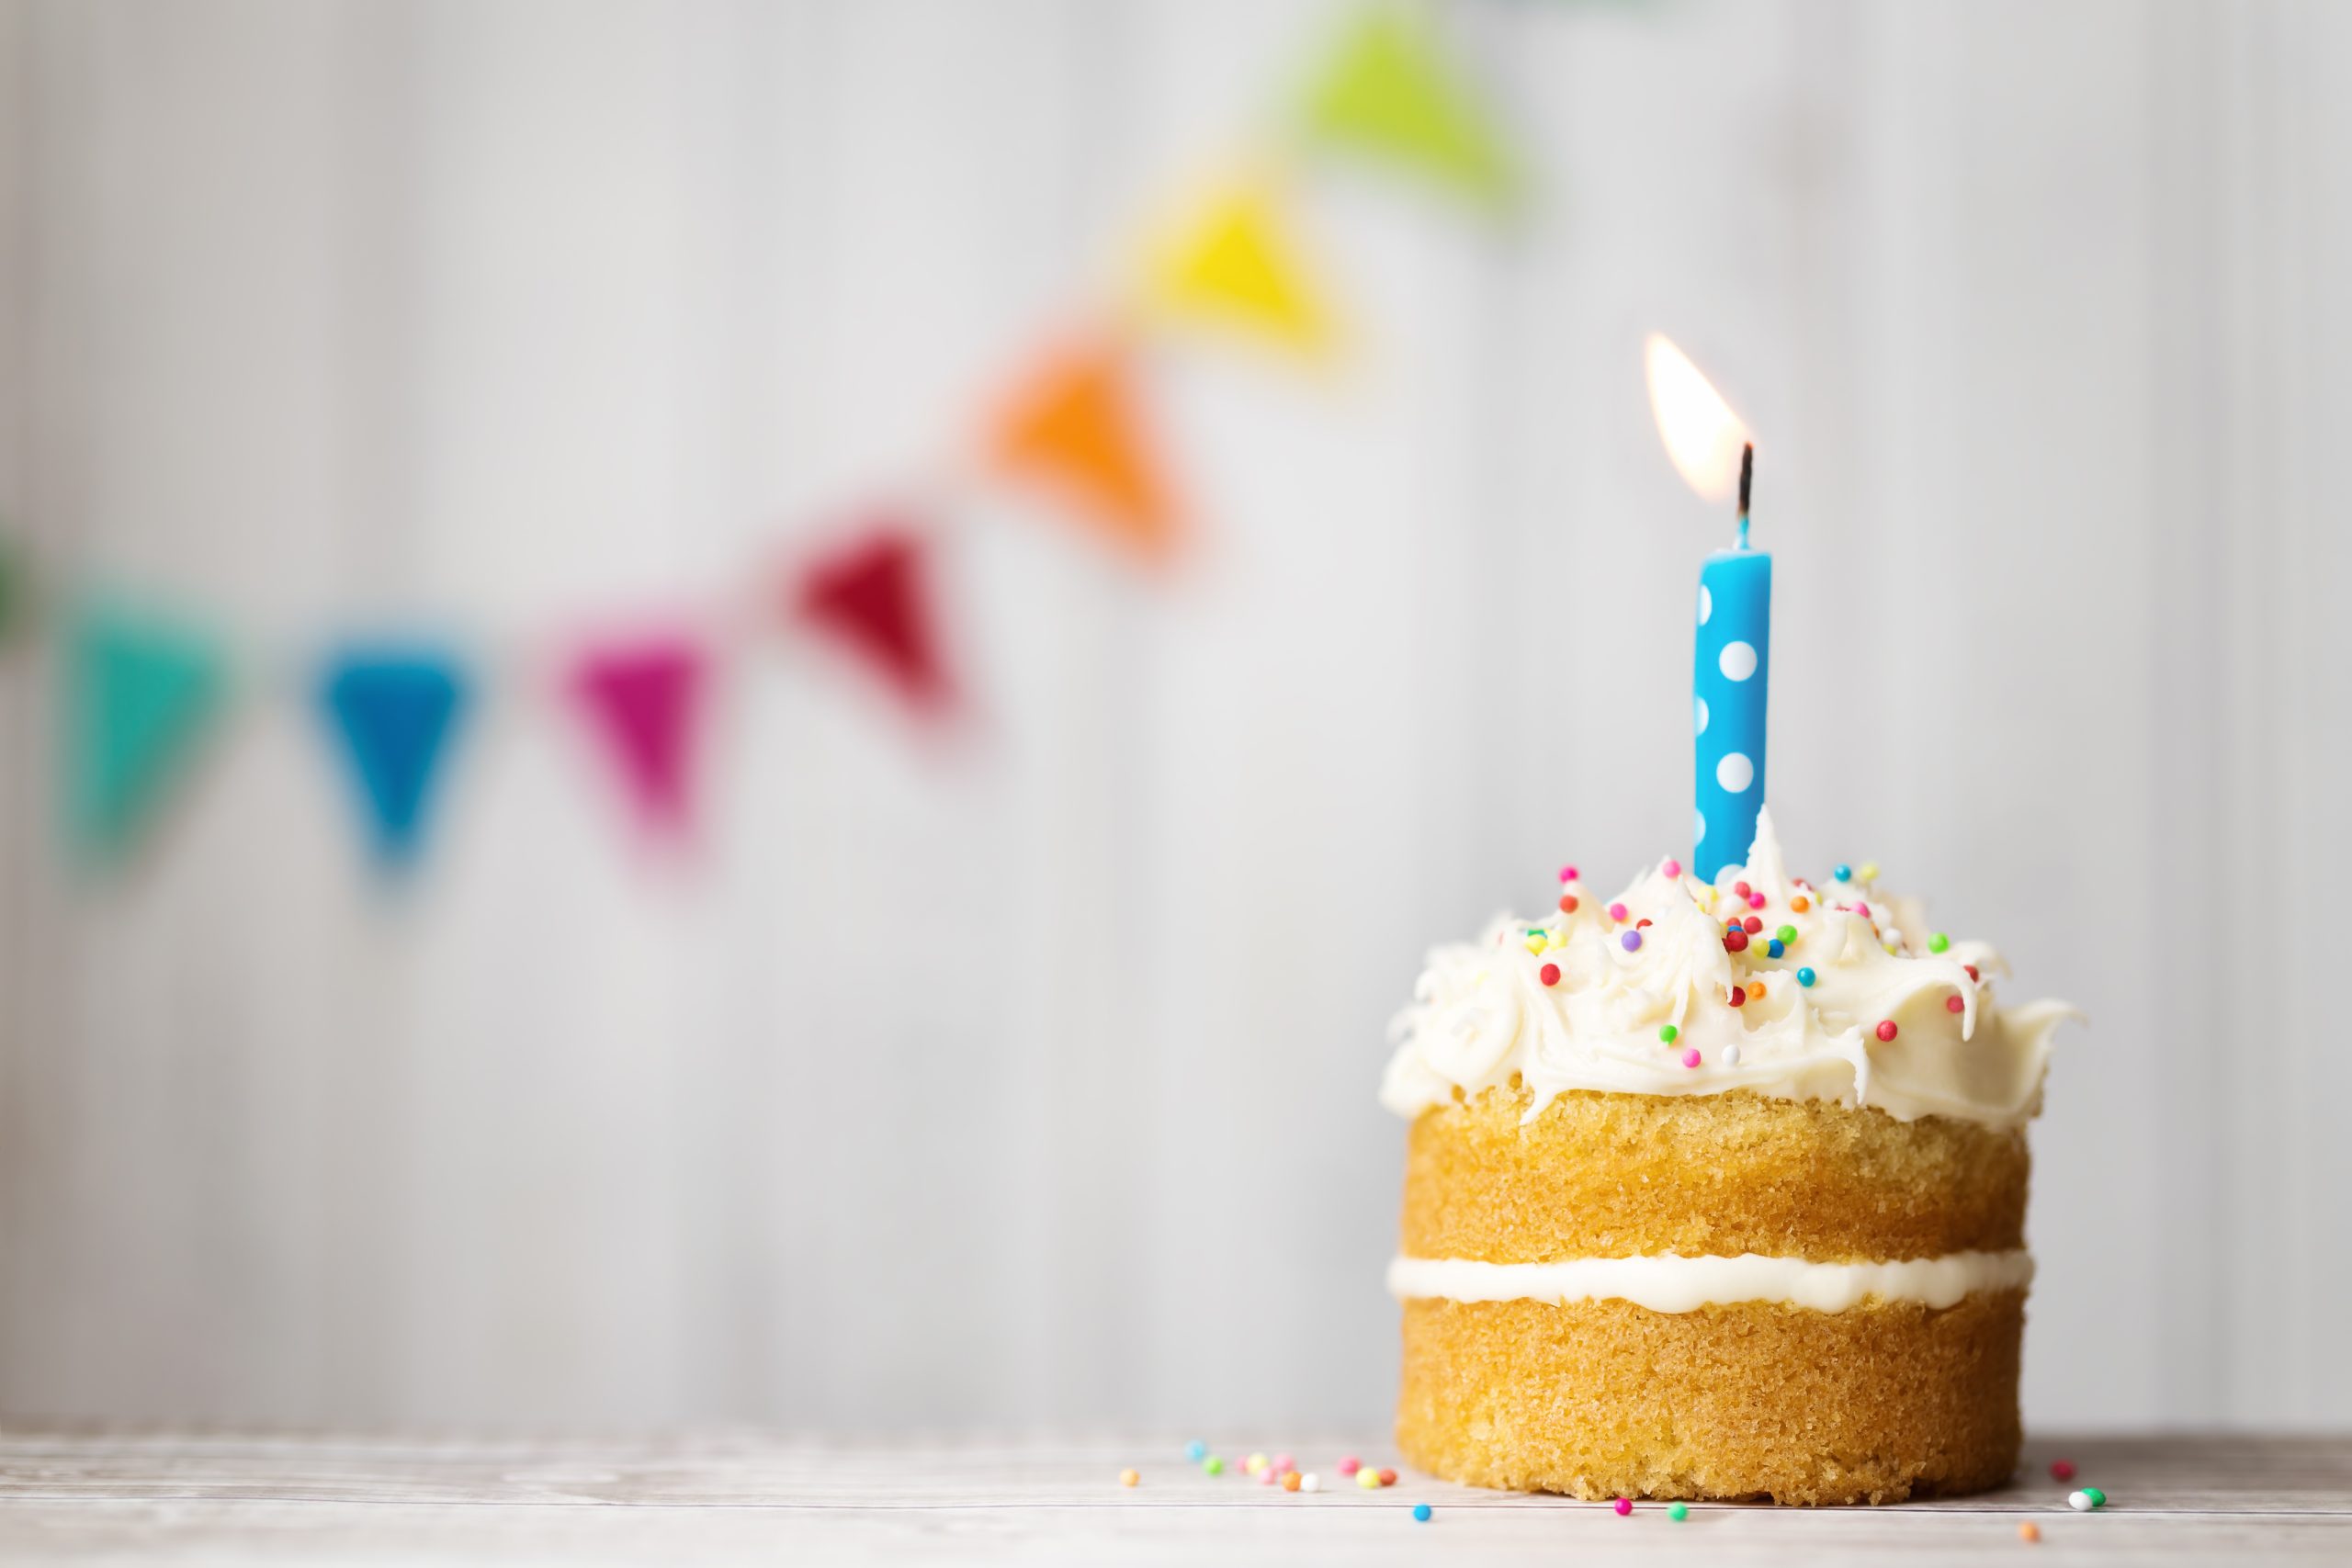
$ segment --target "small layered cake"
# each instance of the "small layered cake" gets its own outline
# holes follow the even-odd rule
[[[1613,899],[1592,897],[1566,871],[1557,912],[1539,923],[1499,919],[1473,943],[1437,949],[1400,1019],[1382,1101],[1411,1122],[1399,1252],[1389,1282],[1405,1305],[1398,1442],[1412,1463],[1456,1482],[1576,1495],[1871,1504],[1997,1485],[2017,1462],[2018,1358],[2030,1264],[2023,1235],[2030,1165],[2023,1127],[2038,1111],[2050,1034],[2071,1010],[2055,1002],[1996,1009],[1993,949],[1928,932],[1917,906],[1880,893],[1869,865],[1815,885],[1788,875],[1767,814],[1747,860],[1706,885],[1665,861]]]

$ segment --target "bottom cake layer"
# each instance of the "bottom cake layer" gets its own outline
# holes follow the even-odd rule
[[[1665,1314],[1617,1299],[1570,1302],[1411,1300],[1404,1303],[1404,1365],[1396,1438],[1409,1461],[1445,1479],[1489,1487],[1555,1492],[1585,1498],[1769,1499],[1790,1504],[1881,1503],[1984,1489],[2005,1481],[2015,1468],[2020,1436],[2017,1400],[2024,1292],[1973,1292],[1948,1308],[1872,1299],[1841,1313],[1754,1302]]]

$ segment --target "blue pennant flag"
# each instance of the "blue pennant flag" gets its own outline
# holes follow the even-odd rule
[[[374,847],[380,863],[396,867],[413,860],[419,850],[432,805],[435,774],[469,701],[469,682],[453,659],[426,652],[348,651],[330,660],[320,694],[325,713],[345,743],[360,794],[371,814]]]

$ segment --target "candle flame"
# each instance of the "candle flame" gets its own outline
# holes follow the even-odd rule
[[[1645,340],[1646,375],[1655,417],[1668,456],[1687,483],[1702,497],[1714,502],[1730,498],[1736,489],[1743,446],[1753,439],[1747,428],[1702,374],[1677,346],[1661,334],[1652,333]]]

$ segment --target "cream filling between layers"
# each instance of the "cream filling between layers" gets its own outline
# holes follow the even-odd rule
[[[1461,1303],[1621,1299],[1663,1313],[1687,1313],[1706,1305],[1758,1302],[1777,1303],[1832,1313],[1847,1311],[1869,1298],[1920,1303],[1934,1308],[1951,1307],[1973,1292],[2024,1288],[2033,1276],[2033,1260],[2022,1250],[1962,1252],[1924,1259],[1838,1264],[1752,1254],[1731,1257],[1685,1257],[1674,1254],[1534,1263],[1498,1264],[1467,1259],[1396,1257],[1387,1269],[1388,1289],[1400,1299],[1440,1299]]]

